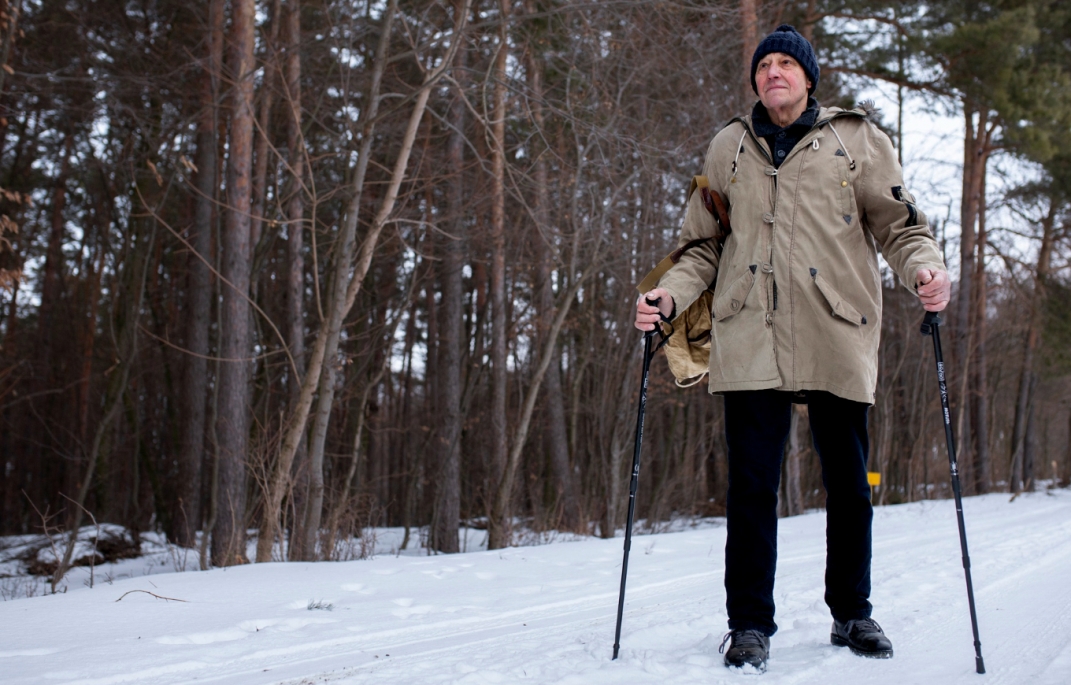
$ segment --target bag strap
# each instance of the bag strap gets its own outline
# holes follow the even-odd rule
[[[688,200],[698,187],[700,191],[702,200],[705,207],[716,220],[722,230],[722,236],[717,237],[725,238],[731,231],[729,216],[726,204],[720,194],[710,189],[708,176],[700,175],[693,177],[688,194]]]
[[[653,270],[642,280],[636,289],[641,293],[645,293],[655,287],[662,276],[678,263],[687,251],[712,239],[723,241],[731,232],[729,217],[726,205],[723,199],[717,192],[710,190],[708,176],[693,176],[687,196],[688,201],[697,188],[700,191],[704,206],[715,219],[717,226],[715,235],[704,238],[694,239],[679,247],[659,262]]]

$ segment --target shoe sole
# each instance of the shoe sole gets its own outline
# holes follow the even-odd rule
[[[893,649],[867,651],[859,648],[834,633],[831,636],[831,643],[835,646],[847,647],[855,654],[867,658],[888,659],[893,657]]]

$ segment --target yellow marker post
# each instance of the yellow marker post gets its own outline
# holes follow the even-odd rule
[[[873,498],[873,492],[874,488],[880,486],[881,482],[881,474],[878,472],[868,472],[867,475],[868,484],[871,486],[871,501]]]

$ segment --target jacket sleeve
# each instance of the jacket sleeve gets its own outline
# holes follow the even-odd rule
[[[679,316],[715,281],[720,255],[720,246],[712,239],[685,251],[681,258],[660,280],[658,286],[667,290],[673,299],[675,307],[675,317]],[[713,237],[717,228],[715,219],[705,207],[700,192],[696,189],[687,200],[686,212],[677,246],[681,247],[693,240]],[[711,190],[715,190],[725,196],[711,174],[714,143],[712,142],[707,154],[704,170],[711,182]]]
[[[906,189],[892,143],[886,135],[867,121],[863,126],[867,144],[867,162],[857,193],[861,217],[880,247],[884,258],[898,275],[905,287],[914,292],[918,269],[947,270],[938,245],[929,227],[926,216],[916,205],[913,197]]]

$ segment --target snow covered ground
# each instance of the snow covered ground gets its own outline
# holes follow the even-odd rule
[[[219,683],[555,683],[585,685],[656,683],[739,683],[741,678],[768,684],[843,683],[893,684],[1014,683],[1071,684],[1071,491],[1057,490],[1017,497],[995,494],[964,501],[987,675],[976,675],[954,508],[949,500],[878,508],[875,520],[874,591],[875,615],[895,643],[893,660],[866,660],[829,644],[830,619],[822,598],[824,516],[819,513],[781,520],[776,593],[780,631],[773,637],[768,673],[755,678],[726,670],[717,651],[725,626],[722,554],[725,533],[722,525],[634,539],[620,660],[611,660],[622,539],[577,541],[437,557],[391,556],[341,563],[255,565],[201,573],[172,573],[135,576],[68,593],[0,602],[0,683]]]

